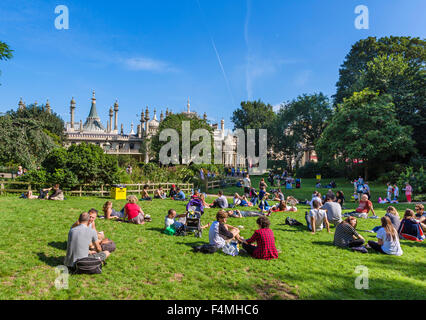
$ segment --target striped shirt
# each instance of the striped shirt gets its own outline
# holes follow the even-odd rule
[[[345,222],[341,222],[336,228],[335,234],[334,237],[334,245],[341,247],[348,247],[349,243],[353,241],[354,240],[354,236],[358,238],[359,235],[353,227],[349,224]]]

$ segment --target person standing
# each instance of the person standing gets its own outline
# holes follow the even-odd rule
[[[251,186],[251,182],[249,176],[249,174],[246,174],[245,178],[243,179],[244,193],[246,197],[249,197],[250,193]]]
[[[408,183],[410,182],[406,182],[405,184],[405,188],[402,190],[406,190],[405,191],[406,198],[408,203],[411,203],[412,190],[412,186]]]
[[[394,190],[393,188],[394,194],[394,201],[396,201],[397,203],[399,196],[399,189],[397,185],[398,184],[394,184]]]

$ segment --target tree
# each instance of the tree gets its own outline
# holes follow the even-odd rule
[[[419,38],[403,37],[385,37],[377,40],[374,36],[354,43],[339,71],[339,79],[336,85],[337,89],[335,96],[335,106],[343,102],[344,98],[348,98],[355,92],[361,91],[367,87],[374,91],[390,94],[393,99],[397,117],[401,124],[413,127],[412,136],[416,143],[416,147],[420,154],[425,155],[426,143],[423,136],[423,129],[426,123],[426,93],[424,89],[426,85],[425,74],[426,48],[426,41]]]
[[[1,41],[0,42],[0,60],[8,60],[12,58],[13,56],[13,50],[11,50],[7,44]],[[1,76],[1,72],[0,70],[0,74]]]
[[[287,159],[287,163],[291,163],[291,159],[295,159],[300,152],[309,151],[313,151],[317,140],[321,135],[333,113],[328,97],[321,93],[309,95],[305,94],[296,98],[292,101],[281,105],[274,122],[270,129],[271,133],[271,139],[274,151],[278,153],[282,152]]]
[[[246,132],[247,129],[266,129],[270,128],[271,123],[275,118],[276,114],[274,113],[272,105],[263,103],[263,102],[259,100],[257,101],[245,101],[241,102],[241,107],[234,111],[231,120],[234,124],[234,129],[242,129]]]
[[[375,164],[381,164],[395,157],[402,157],[409,153],[414,151],[412,139],[410,137],[411,131],[410,127],[401,125],[395,116],[395,110],[391,95],[379,95],[379,93],[366,89],[360,92],[356,92],[349,98],[344,100],[333,117],[330,123],[325,129],[317,143],[316,148],[321,160],[331,160],[338,158],[351,163],[355,159],[363,161],[365,178],[368,179],[368,168]]]
[[[161,132],[166,129],[172,129],[176,130],[179,136],[179,162],[182,163],[182,121],[189,121],[190,127],[190,135],[191,137],[194,130],[199,129],[206,129],[210,133],[211,141],[211,147],[210,151],[213,158],[213,131],[212,127],[208,124],[206,120],[196,117],[188,116],[184,114],[180,113],[181,114],[171,114],[166,117],[160,124],[157,134],[152,137],[148,143],[149,144],[150,152],[154,159],[158,161],[159,157],[159,153],[161,149],[167,142],[159,140],[159,136]],[[196,145],[201,142],[197,141],[190,141],[190,151]]]
[[[40,123],[34,119],[30,119],[14,118],[8,115],[0,117],[0,163],[6,165],[15,164],[19,164],[28,169],[36,168],[52,150],[58,147],[58,145],[52,137],[47,134]]]

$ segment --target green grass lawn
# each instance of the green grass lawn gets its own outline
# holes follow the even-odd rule
[[[93,207],[100,210],[107,199],[70,197],[64,202],[19,199],[15,196],[0,197],[0,299],[227,299],[286,299],[290,298],[307,299],[424,299],[426,292],[425,272],[426,268],[425,243],[417,243],[404,240],[400,243],[405,254],[399,257],[373,253],[361,254],[332,246],[334,227],[330,235],[324,230],[313,236],[303,228],[284,225],[285,218],[289,215],[305,224],[304,216],[307,206],[299,205],[299,211],[291,214],[276,213],[271,218],[277,246],[281,252],[278,259],[269,261],[257,260],[242,254],[235,257],[228,256],[220,252],[210,255],[192,252],[192,245],[208,242],[208,231],[204,232],[202,238],[169,236],[162,233],[165,214],[169,208],[176,208],[179,214],[184,212],[185,203],[169,200],[155,200],[151,202],[139,202],[144,212],[150,214],[153,221],[141,226],[113,221],[96,220],[97,229],[116,242],[117,250],[109,257],[101,275],[73,275],[69,277],[69,289],[59,291],[55,286],[55,266],[62,264],[65,255],[68,230],[80,213]],[[355,288],[355,267],[361,265],[369,268],[369,290],[359,290]],[[247,239],[256,228],[256,217],[239,219],[229,218],[228,224],[245,226],[241,233]],[[303,181],[302,189],[284,193],[295,195],[299,198],[308,198],[314,189],[309,181]],[[358,230],[369,230],[379,224],[379,220],[365,219],[359,221]],[[214,220],[217,209],[207,209],[202,219],[203,224]],[[378,215],[384,216],[386,205],[374,204]],[[414,205],[398,204],[397,208],[401,216],[406,206],[413,209]],[[342,186],[343,181],[337,181],[343,190],[354,190],[350,184]],[[114,201],[114,209],[121,209],[125,201]],[[376,234],[360,232],[368,240],[374,239]],[[348,208],[355,209],[355,203],[347,203]],[[226,193],[233,193],[233,189],[229,188]],[[384,194],[384,186],[380,192]]]

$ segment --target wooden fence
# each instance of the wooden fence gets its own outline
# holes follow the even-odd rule
[[[136,194],[141,195],[144,185],[148,186],[147,193],[153,194],[156,189],[161,185],[166,193],[167,193],[170,187],[174,184],[187,194],[195,187],[192,183],[188,183],[168,182],[164,183],[160,182],[145,182],[147,183],[131,184],[124,184],[127,189],[127,194]],[[110,195],[110,189],[112,185],[101,185],[100,187],[92,186],[88,184],[84,184],[68,190],[64,189],[63,191],[65,195],[75,195],[79,196],[88,195],[97,195],[103,197]],[[7,181],[0,181],[0,196],[9,193],[23,193],[31,190],[38,193],[40,188],[35,188],[37,185],[29,182]]]
[[[222,188],[228,186],[233,186],[240,180],[242,179],[238,178],[225,178],[223,179],[219,179],[207,181],[205,183],[205,187],[206,193],[209,189]]]

